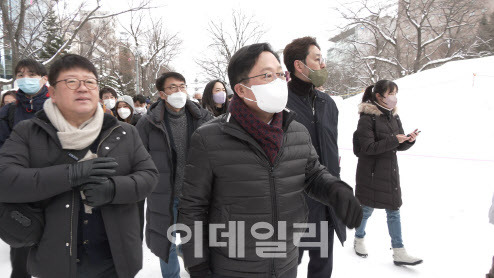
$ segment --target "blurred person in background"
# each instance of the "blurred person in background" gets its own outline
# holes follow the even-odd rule
[[[208,83],[205,88],[203,93],[202,102],[202,106],[209,111],[216,117],[217,117],[227,112],[227,101],[226,87],[225,83],[219,80],[213,80]]]
[[[135,96],[134,97],[133,99],[135,108],[134,113],[137,115],[145,115],[147,112],[146,102],[146,98],[142,95],[140,94]]]
[[[119,121],[122,121],[130,124],[135,126],[140,118],[141,118],[141,115],[138,115],[134,113],[135,108],[133,99],[130,96],[126,95],[122,95],[117,98],[116,105],[116,109],[117,113],[116,116]]]
[[[358,157],[358,162],[356,176],[356,195],[362,205],[363,211],[363,217],[361,225],[357,228],[355,234],[354,249],[357,255],[365,258],[368,254],[364,241],[366,224],[375,209],[386,209],[388,230],[391,239],[391,244],[393,251],[393,260],[396,265],[419,265],[423,260],[409,255],[405,249],[402,238],[400,208],[402,204],[399,171],[396,151],[406,151],[415,144],[420,131],[416,130],[405,136],[400,118],[397,113],[397,100],[398,86],[394,82],[387,80],[380,80],[374,85],[367,87],[358,110],[360,117],[353,141],[354,147],[354,152]]]
[[[0,108],[8,104],[16,102],[16,91],[14,90],[9,90],[11,91],[7,91],[2,95],[1,99]]]
[[[113,89],[109,87],[105,87],[101,89],[100,90],[99,94],[100,98],[100,102],[105,113],[107,114],[116,115],[116,111],[115,108],[116,104],[116,100],[118,96],[116,91]]]

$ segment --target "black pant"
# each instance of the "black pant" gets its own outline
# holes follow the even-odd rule
[[[139,213],[140,227],[140,231],[141,241],[143,241],[144,222],[145,221],[144,208],[145,200],[137,202]]]
[[[111,259],[91,261],[87,255],[88,254],[83,254],[81,258],[79,258],[79,262],[77,264],[77,278],[118,278],[118,277],[114,264],[112,257]]]
[[[30,247],[27,247],[23,248],[11,248],[10,251],[10,256],[12,268],[11,278],[31,278],[31,276],[27,271],[27,258],[29,253]]]
[[[297,266],[294,267],[290,269],[286,272],[281,275],[276,278],[296,278],[297,276]],[[212,277],[215,278],[238,278],[236,277],[224,276],[216,274],[213,274]],[[273,277],[275,277],[274,275]]]
[[[301,263],[304,251],[307,250],[309,254],[310,260],[308,265],[307,278],[327,278],[331,277],[333,265],[333,251],[334,233],[334,229],[330,228],[328,232],[328,258],[321,258],[321,254],[319,249],[307,249],[299,248],[299,254],[298,263]]]

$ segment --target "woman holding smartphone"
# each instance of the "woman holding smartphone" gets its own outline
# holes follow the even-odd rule
[[[359,109],[360,117],[353,141],[355,154],[359,157],[356,176],[356,196],[363,206],[363,219],[360,226],[356,228],[354,248],[357,255],[364,257],[368,255],[364,242],[366,224],[374,209],[386,209],[387,221],[393,251],[393,257],[395,265],[414,265],[422,263],[421,259],[413,257],[407,254],[402,241],[400,209],[402,203],[398,164],[396,152],[407,150],[414,145],[416,138],[419,134],[418,129],[406,136],[396,109],[398,88],[394,82],[387,80],[380,80],[374,85],[367,87],[363,96]]]

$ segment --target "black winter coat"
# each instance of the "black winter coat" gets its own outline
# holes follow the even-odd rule
[[[360,118],[355,136],[357,137],[360,145],[360,149],[356,177],[356,195],[361,204],[374,208],[398,210],[402,204],[399,174],[396,152],[406,150],[415,144],[407,141],[400,144],[395,136],[404,133],[401,121],[395,109],[391,112],[381,108],[369,102],[359,104],[359,110]]]
[[[79,201],[79,192],[70,187],[68,173],[69,164],[52,165],[62,153],[61,144],[57,136],[57,131],[51,124],[43,111],[39,111],[35,118],[21,122],[16,126],[0,151],[0,202],[25,203],[46,200],[45,213],[45,229],[39,244],[31,248],[28,259],[27,268],[31,275],[42,278],[76,278],[77,240]],[[134,127],[125,123],[119,123],[113,116],[105,114],[97,152],[99,157],[114,157],[119,165],[116,174],[111,178],[115,184],[115,195],[112,203],[101,207],[101,211],[115,267],[120,278],[133,278],[142,267],[142,243],[140,238],[138,208],[136,202],[143,200],[154,188],[158,179],[158,173],[150,156],[143,146],[137,131]]]
[[[305,223],[307,219],[307,208],[302,190],[310,196],[326,204],[336,188],[344,188],[352,192],[352,188],[330,174],[320,163],[306,128],[294,120],[294,112],[285,111],[283,117],[283,145],[272,165],[260,145],[228,113],[199,128],[192,136],[185,176],[183,195],[180,200],[178,222],[186,225],[192,229],[191,240],[182,245],[185,267],[190,267],[207,262],[213,273],[226,276],[243,277],[278,277],[291,268],[297,266],[298,249],[293,242],[294,232],[302,232],[302,229],[294,229],[294,223]],[[245,221],[245,229],[238,234],[245,234],[244,245],[245,253],[242,259],[229,256],[229,247],[209,247],[207,224],[223,224],[229,227],[229,221]],[[256,254],[256,241],[250,232],[252,225],[259,222],[268,222],[274,227],[274,236],[263,242],[270,241],[286,243],[286,247],[279,251],[285,256],[278,258],[262,258]],[[203,231],[202,253],[198,256],[194,256],[194,246],[199,243],[195,241],[194,221],[202,221],[206,228]],[[278,239],[278,225],[282,221],[286,221],[286,239]],[[216,238],[217,242],[226,242],[229,240],[219,235],[226,229],[219,229]]]
[[[165,102],[161,100],[152,105],[148,113],[141,118],[136,126],[142,139],[143,144],[151,156],[159,172],[159,182],[152,194],[147,199],[146,226],[145,232],[147,245],[155,255],[167,262],[171,243],[167,238],[166,233],[168,229],[173,223],[173,213],[172,209],[174,194],[173,189],[176,167],[176,156],[171,137],[165,123],[166,111]],[[213,118],[211,114],[194,102],[187,100],[185,107],[187,117],[188,139],[198,127]]]
[[[19,89],[16,94],[16,102],[6,105],[0,109],[0,148],[9,136],[12,130],[9,125],[9,120],[8,115],[10,106],[14,105],[16,106],[14,116],[13,126],[24,120],[30,119],[34,117],[35,113],[43,109],[43,105],[45,101],[49,98],[48,93],[48,89],[46,86],[42,86],[41,92],[31,98],[26,97],[25,93]]]
[[[288,84],[289,92],[287,105],[286,107],[296,112],[296,120],[305,126],[309,131],[313,145],[319,157],[320,163],[325,166],[330,173],[336,177],[340,177],[339,156],[337,141],[338,135],[338,109],[333,99],[328,95],[316,90],[311,83],[307,83],[294,76]],[[308,222],[320,225],[320,221],[328,221],[329,226],[334,228],[342,245],[346,239],[346,227],[336,215],[334,209],[316,201],[311,198],[306,196],[306,201],[309,208],[309,217]],[[304,238],[304,241],[311,242],[320,242],[320,236],[318,232],[315,238]],[[318,231],[320,230],[318,225]]]

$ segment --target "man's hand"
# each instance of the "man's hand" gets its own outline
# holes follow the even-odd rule
[[[69,177],[70,185],[74,188],[86,183],[91,182],[103,181],[109,177],[115,174],[115,170],[118,166],[118,164],[113,157],[99,157],[97,158],[80,162],[69,165]]]
[[[98,207],[112,202],[115,194],[115,186],[114,182],[110,179],[106,178],[106,180],[93,183],[89,183],[85,184],[80,187],[81,190],[87,198],[83,199],[83,203],[89,206],[94,207]]]

